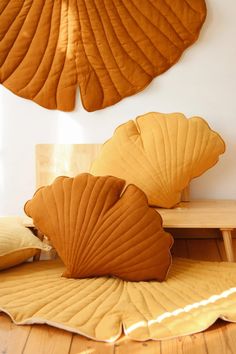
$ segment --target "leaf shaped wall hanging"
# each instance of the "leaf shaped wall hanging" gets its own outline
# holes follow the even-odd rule
[[[206,8],[204,0],[68,0],[0,0],[0,82],[17,95],[30,99],[46,108],[67,111],[74,110],[77,86],[79,86],[83,105],[86,110],[93,111],[112,105],[124,98],[140,91],[146,87],[154,77],[158,76],[172,66],[179,58],[184,50],[197,39],[206,15]]]

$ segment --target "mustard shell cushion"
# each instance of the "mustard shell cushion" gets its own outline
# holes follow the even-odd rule
[[[21,217],[1,217],[0,220],[0,270],[2,270],[19,264],[25,261],[35,255],[37,250],[50,251],[51,247],[43,243],[27,228],[23,224]]]
[[[136,281],[154,279],[161,281],[165,279],[171,262],[171,256],[169,250],[173,242],[172,237],[162,229],[162,220],[159,214],[148,206],[145,194],[135,186],[130,184],[121,196],[125,181],[112,176],[102,177],[97,177],[84,173],[73,178],[65,177],[59,177],[49,186],[40,188],[31,200],[26,203],[25,208],[26,214],[33,218],[35,226],[50,239],[66,267],[65,277],[83,278],[95,276],[112,275],[127,280]]]
[[[187,119],[183,114],[179,113],[165,114],[153,112],[140,116],[134,121],[130,120],[116,129],[111,139],[102,146],[100,154],[93,164],[90,172],[96,175],[111,175],[125,179],[127,183],[132,183],[136,185],[146,193],[150,205],[168,208],[172,207],[180,201],[181,192],[189,183],[191,179],[200,175],[218,162],[219,155],[225,151],[225,145],[223,140],[216,132],[212,131],[206,121],[199,117],[194,117]]]
[[[86,110],[93,111],[112,105],[125,97],[135,94],[145,88],[153,79],[175,64],[185,49],[197,40],[202,25],[206,16],[206,6],[204,0],[184,0],[172,1],[160,0],[144,1],[136,0],[114,1],[92,1],[84,0],[80,1],[48,0],[0,0],[0,82],[6,87],[19,96],[30,99],[46,108],[67,111],[74,110],[77,89],[79,85],[82,102]]]

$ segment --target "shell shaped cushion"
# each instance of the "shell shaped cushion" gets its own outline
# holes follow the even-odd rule
[[[140,116],[134,121],[130,120],[116,129],[111,139],[104,144],[98,157],[94,162],[91,169],[91,173],[95,175],[114,175],[136,185],[146,193],[150,205],[168,208],[172,207],[180,201],[181,192],[189,183],[191,179],[198,176],[217,163],[220,154],[225,151],[225,144],[221,137],[215,132],[211,130],[206,121],[199,117],[194,117],[187,119],[183,114],[179,113],[165,114],[153,112]]]
[[[146,195],[134,185],[129,185],[121,195],[126,181],[111,176],[97,177],[84,173],[73,178],[65,177],[59,177],[50,185],[39,189],[31,200],[25,204],[25,213],[32,218],[36,227],[50,239],[66,267],[66,271],[63,275],[67,277],[81,278],[95,276],[113,275],[126,280],[134,281],[154,279],[161,281],[165,279],[171,262],[170,248],[173,242],[172,237],[162,229],[162,220],[159,214],[148,206]]]
[[[0,82],[13,92],[22,97],[30,99],[46,108],[67,111],[74,110],[77,87],[79,86],[82,102],[86,110],[93,111],[112,105],[124,98],[142,90],[156,77],[174,65],[185,49],[197,40],[202,25],[206,16],[206,6],[204,0],[151,0],[147,1],[133,0],[101,0],[97,1],[87,0],[54,0],[0,0]]]

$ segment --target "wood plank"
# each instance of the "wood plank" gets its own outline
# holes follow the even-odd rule
[[[226,343],[227,348],[231,349],[231,353],[236,353],[236,324],[234,323],[226,323],[221,320],[220,322],[221,324],[219,328],[223,334],[224,338],[224,342]],[[229,351],[230,353],[230,350]]]
[[[7,349],[9,341],[10,333],[12,328],[12,324],[10,320],[7,316],[2,313],[0,313],[0,353],[7,353]]]
[[[140,342],[134,341],[125,337],[126,336],[122,336],[115,344],[115,354],[127,354],[131,353],[138,354],[161,354],[161,345],[159,341],[150,341]]]
[[[174,237],[175,239],[196,238],[204,238],[202,239],[209,238],[222,238],[222,235],[220,230],[219,229],[203,228],[190,228],[192,229],[186,228],[165,228],[166,231],[171,233]]]
[[[221,260],[221,256],[219,252],[219,250],[217,246],[217,241],[214,239],[207,239],[203,240],[199,239],[189,239],[188,241],[187,239],[187,244],[189,253],[189,257],[193,259],[206,260],[204,261],[210,260],[215,261],[219,261]]]
[[[45,325],[33,325],[29,336],[24,350],[24,354],[30,354],[34,353],[41,354],[65,354],[69,353],[72,339],[72,333],[55,328]]]
[[[168,209],[160,208],[156,208],[162,217],[164,227],[169,228],[232,228],[236,228],[236,200],[193,200],[189,202],[182,202],[178,204],[175,208]]]
[[[221,258],[221,260],[226,261],[227,261],[226,252],[225,253],[225,248],[224,244],[223,239],[219,239],[218,241],[217,239],[217,244]],[[233,249],[235,256],[236,254],[236,239],[232,239]]]
[[[0,353],[15,354],[21,354],[23,351],[27,341],[31,328],[32,327],[27,325],[23,326],[16,326],[6,314],[0,313]]]
[[[161,342],[161,354],[208,354],[205,343],[204,338],[202,333],[197,333],[199,334],[195,334],[187,336],[176,338],[169,340],[165,340]]]
[[[229,324],[224,323],[221,321],[217,321],[214,325],[205,332],[203,334],[204,336],[208,354],[232,354],[236,353],[236,348],[235,344],[236,344],[235,340],[236,328],[235,324],[231,324],[232,328],[234,328],[231,332],[227,330],[227,328]]]
[[[94,341],[85,337],[78,335],[73,335],[72,343],[71,346],[69,354],[76,354],[80,353],[87,354],[113,354],[114,352],[114,344],[112,343],[106,343]]]
[[[18,325],[17,327],[15,324],[11,331],[9,341],[7,352],[7,354],[19,354],[23,353],[25,347],[29,336],[31,331],[31,326],[27,325],[21,326]]]
[[[187,240],[183,239],[175,239],[171,251],[173,256],[187,258],[189,257],[187,244]]]

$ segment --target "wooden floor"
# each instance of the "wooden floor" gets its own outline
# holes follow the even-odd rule
[[[7,316],[0,312],[0,354],[84,354],[140,354],[211,354],[232,354],[236,353],[236,324],[226,322],[219,320],[211,327],[207,330],[201,333],[165,341],[158,341],[136,342],[129,340],[124,336],[115,343],[109,344],[93,341],[77,335],[45,325],[21,326],[15,326]],[[225,260],[225,256],[223,244],[222,240],[210,239],[177,239],[173,248],[173,254],[179,256],[205,260]],[[234,251],[236,255],[236,239],[234,239]]]

